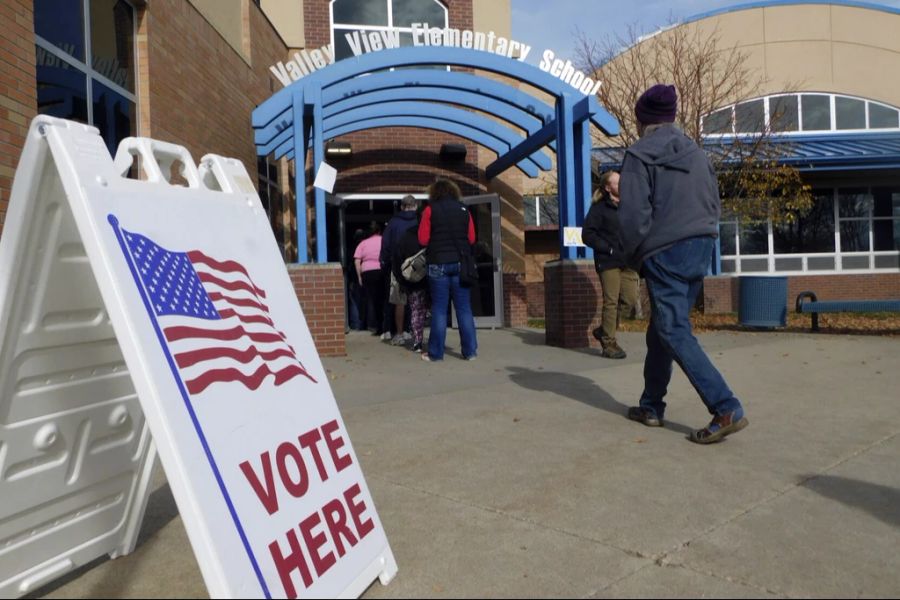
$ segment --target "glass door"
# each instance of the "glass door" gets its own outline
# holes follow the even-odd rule
[[[468,207],[474,222],[476,234],[476,242],[474,248],[475,258],[479,274],[478,286],[471,288],[471,301],[476,327],[483,328],[503,327],[503,309],[502,264],[500,229],[500,211],[499,196],[494,194],[463,198],[463,203]],[[455,313],[453,313],[453,326],[456,327]]]

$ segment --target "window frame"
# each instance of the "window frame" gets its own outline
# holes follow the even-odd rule
[[[138,26],[137,9],[131,0],[123,0],[131,9],[134,17],[132,21],[132,49],[134,60],[134,79],[135,91],[132,92],[114,82],[93,68],[93,55],[90,4],[90,0],[80,0],[82,7],[83,29],[85,57],[84,62],[67,53],[35,32],[35,45],[59,58],[86,76],[86,91],[88,122],[89,126],[95,124],[93,101],[93,80],[96,80],[133,103],[135,107],[135,129],[136,135],[140,135],[139,87],[140,79],[138,72]]]
[[[900,267],[876,267],[879,257],[897,257],[900,264],[900,250],[875,250],[874,225],[876,221],[894,222],[895,228],[900,221],[900,215],[875,217],[874,207],[870,206],[865,216],[840,217],[840,199],[842,191],[858,190],[867,195],[874,196],[875,188],[884,188],[884,185],[850,186],[834,184],[818,188],[823,194],[831,196],[833,220],[834,251],[827,252],[776,253],[774,246],[774,230],[771,221],[767,221],[768,241],[768,254],[741,254],[741,240],[742,224],[738,218],[731,216],[722,218],[719,224],[719,230],[721,234],[722,225],[734,226],[733,244],[736,251],[732,254],[721,254],[721,239],[718,244],[720,264],[733,263],[734,268],[729,270],[721,269],[719,274],[727,276],[755,275],[764,273],[782,275],[793,275],[846,273],[880,273],[900,271]],[[867,223],[868,251],[842,251],[841,224],[850,222]],[[785,259],[801,259],[801,269],[777,270],[777,261]],[[766,271],[743,269],[744,261],[758,262],[763,258],[767,260],[768,267]],[[833,267],[828,269],[810,268],[810,261],[833,260]],[[844,264],[863,257],[867,259],[867,268],[854,268]],[[900,193],[899,185],[892,193]]]
[[[718,133],[702,133],[703,138],[724,138],[751,135],[758,135],[762,132],[736,132],[736,110],[737,106],[761,100],[764,100],[764,127],[774,135],[783,136],[842,134],[868,132],[883,132],[900,131],[900,108],[881,102],[862,97],[836,93],[811,91],[781,93],[747,99],[733,104],[718,107],[702,117],[701,122],[701,131],[707,117],[724,110],[730,110],[731,118],[730,132]],[[803,96],[828,96],[830,129],[803,129]],[[797,97],[797,131],[777,131],[772,129],[771,116],[771,100],[786,97]],[[864,102],[865,116],[865,129],[837,129],[836,103],[838,98],[860,101]],[[898,127],[871,127],[870,108],[872,104],[898,113]]]
[[[393,15],[393,0],[380,0],[387,3],[387,12],[388,22],[387,26],[373,25],[357,25],[349,23],[336,23],[334,19],[334,3],[338,0],[329,0],[329,7],[330,37],[331,48],[335,56],[335,61],[342,60],[337,58],[337,47],[335,41],[335,29],[338,28],[346,30],[369,31],[382,31],[395,30],[401,33],[406,33],[413,34],[413,29],[410,27],[395,27],[393,24],[394,20]],[[444,22],[441,27],[442,29],[449,27],[449,8],[445,3],[438,0],[426,0],[437,4],[444,12]],[[431,28],[433,24],[428,23]]]

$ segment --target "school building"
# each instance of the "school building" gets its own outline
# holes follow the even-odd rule
[[[437,129],[410,125],[382,116],[378,128],[341,129],[324,144],[324,159],[338,171],[335,187],[318,207],[310,159],[305,167],[301,194],[291,152],[260,155],[251,115],[285,87],[273,66],[325,47],[338,60],[357,61],[347,35],[398,32],[401,47],[413,45],[413,24],[489,33],[512,40],[510,0],[5,0],[0,7],[0,228],[6,211],[12,180],[29,122],[39,113],[90,123],[99,129],[112,153],[122,138],[136,135],[184,145],[196,159],[209,152],[239,158],[256,179],[261,197],[321,353],[344,353],[346,298],[344,274],[355,230],[390,218],[404,194],[419,195],[439,175],[458,182],[477,220],[482,280],[472,302],[481,326],[522,326],[532,317],[579,313],[581,320],[568,320],[547,342],[568,346],[587,345],[596,316],[597,280],[589,258],[560,260],[560,223],[578,225],[581,216],[567,216],[572,200],[558,201],[556,178],[536,154],[495,176],[497,158],[518,140],[501,131],[482,139],[464,125]],[[717,108],[706,120],[710,138],[746,133],[745,124],[764,120],[776,104],[793,115],[782,134],[790,140],[782,160],[796,166],[816,191],[816,209],[790,228],[722,220],[722,275],[708,279],[706,308],[733,311],[740,275],[767,273],[789,275],[791,290],[812,289],[822,297],[900,298],[900,80],[892,76],[900,66],[900,11],[862,2],[760,2],[699,16],[678,26],[717,29],[724,45],[739,45],[767,82],[760,96]],[[552,98],[538,87],[493,71],[433,64],[429,78],[437,83],[459,72],[482,76],[537,98],[550,112],[532,111],[539,128],[554,118]],[[461,104],[477,120],[502,120],[502,113]],[[531,124],[522,123],[516,136],[532,138]],[[303,68],[314,72],[316,65],[302,57]],[[540,40],[523,40],[541,51]]]

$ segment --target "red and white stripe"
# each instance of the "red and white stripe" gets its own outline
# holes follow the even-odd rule
[[[210,320],[181,316],[160,316],[159,320],[173,357],[179,368],[189,393],[197,395],[215,382],[238,382],[255,391],[269,378],[274,377],[274,384],[279,385],[301,374],[315,382],[298,359],[295,350],[288,342],[284,334],[276,328],[269,313],[264,290],[255,285],[244,267],[235,261],[217,261],[198,251],[192,251],[187,253],[203,285],[220,315],[221,320]]]

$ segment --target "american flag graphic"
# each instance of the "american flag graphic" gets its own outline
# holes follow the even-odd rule
[[[215,259],[198,250],[175,252],[164,249],[145,236],[122,230],[126,248],[133,262],[171,353],[189,393],[199,394],[215,383],[238,382],[252,390],[258,389],[269,376],[274,377],[274,384],[278,386],[298,376],[304,376],[315,383],[282,332],[275,327],[266,302],[266,292],[255,284],[246,269],[236,261]]]

